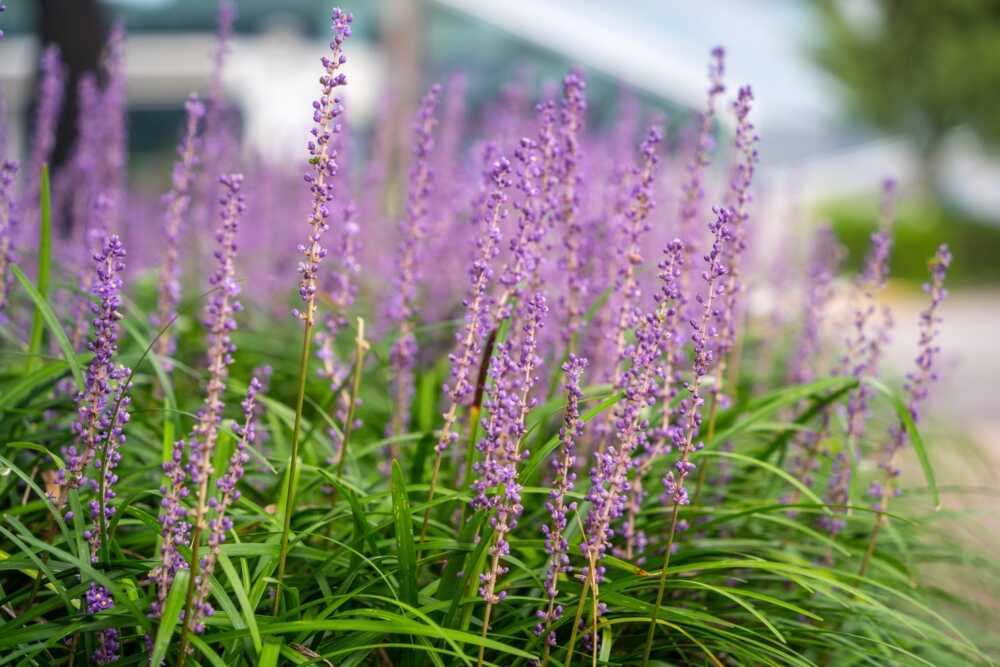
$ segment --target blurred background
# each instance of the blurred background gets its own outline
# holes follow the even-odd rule
[[[916,349],[915,320],[924,303],[919,287],[938,242],[949,242],[955,257],[951,297],[944,306],[942,386],[932,395],[939,411],[951,418],[941,428],[991,447],[958,465],[992,485],[1000,456],[1000,401],[995,390],[1000,358],[992,337],[1000,322],[1000,0],[910,2],[903,0],[633,0],[617,3],[595,0],[343,0],[342,6],[355,14],[346,94],[352,127],[364,138],[378,118],[406,130],[415,101],[428,84],[459,72],[467,74],[468,105],[474,117],[511,81],[553,81],[574,64],[587,69],[593,123],[608,122],[625,92],[669,116],[671,129],[681,128],[704,101],[708,52],[718,43],[727,47],[727,81],[753,84],[756,100],[752,118],[762,139],[757,217],[762,221],[758,244],[780,262],[783,236],[791,229],[829,219],[849,251],[848,269],[859,266],[876,219],[878,185],[887,175],[898,179],[903,190],[890,293],[900,323],[889,357],[898,375],[911,365]],[[46,43],[58,43],[70,70],[69,87],[95,66],[110,23],[118,17],[125,23],[131,186],[142,190],[145,173],[157,174],[150,192],[161,191],[180,127],[185,96],[209,88],[217,19],[215,1],[199,0],[10,0],[0,19],[0,74],[12,131],[10,152],[23,154],[34,104],[39,54]],[[238,0],[234,48],[225,70],[224,91],[236,114],[244,149],[274,162],[300,166],[319,58],[328,39],[330,2],[315,0]],[[54,156],[56,171],[68,155],[74,131],[74,95],[67,95]]]

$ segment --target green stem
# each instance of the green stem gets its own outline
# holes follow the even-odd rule
[[[712,392],[709,410],[709,417],[706,436],[706,444],[712,444],[715,434],[716,420],[718,408],[718,392],[720,389],[717,384],[716,390]],[[708,461],[702,461],[699,470],[694,492],[690,503],[697,506],[702,489],[707,477]]]
[[[277,616],[280,609],[281,589],[286,567],[291,518],[294,504],[295,486],[299,448],[299,439],[309,361],[313,322],[311,317],[306,318],[299,367],[299,376],[298,391],[293,429],[289,462],[282,531],[279,552],[279,563],[273,610],[273,616]]]
[[[643,667],[648,667],[660,607],[662,603],[666,588],[667,573],[677,525],[680,505],[674,502],[671,520],[671,524],[666,547],[666,551],[659,581],[657,595],[649,625],[642,663]]]
[[[571,630],[571,634],[567,649],[567,653],[564,665],[566,667],[571,667],[572,663],[572,658],[574,651],[578,633],[578,629],[590,584],[590,575],[584,583],[580,593],[580,597]]]
[[[202,529],[202,522],[198,521],[194,526],[191,545],[190,573],[186,595],[185,609],[181,627],[180,642],[180,648],[177,665],[183,667],[186,663],[188,652],[189,636],[189,627],[193,612],[193,602],[196,582],[201,563],[198,557],[198,550]]]
[[[479,421],[480,408],[478,404],[474,404],[469,411],[469,417],[467,445],[467,451],[463,478],[460,480],[456,480],[456,489],[462,484],[468,484],[468,480],[471,478],[475,456],[475,444]],[[461,503],[459,526],[464,524],[467,506],[467,503]]]
[[[425,541],[429,522],[429,518],[436,488],[439,476],[442,460],[442,452],[438,451],[435,456],[435,460],[428,497],[428,505],[425,509],[419,541],[422,546]]]
[[[493,606],[491,603],[487,603],[483,621],[481,636],[484,641],[487,638],[489,625]],[[482,667],[484,658],[485,648],[485,642],[480,644],[478,652],[477,667]]]

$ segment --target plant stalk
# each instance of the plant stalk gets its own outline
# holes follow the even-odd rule
[[[567,649],[567,653],[563,667],[571,667],[573,654],[578,633],[578,629],[587,595],[590,587],[591,579],[592,574],[587,576],[589,577],[585,580],[581,590],[578,604],[571,630],[571,634]]]
[[[662,603],[666,588],[667,573],[677,525],[680,505],[674,502],[672,513],[671,522],[663,565],[661,571],[656,599],[647,634],[642,663],[643,667],[648,667],[660,607]]]
[[[286,567],[291,518],[294,504],[295,486],[299,448],[299,440],[312,336],[313,321],[312,317],[307,317],[305,321],[299,368],[299,377],[298,390],[292,436],[288,472],[288,482],[286,491],[282,533],[280,542],[278,571],[273,610],[272,615],[276,617],[280,612],[281,589]],[[312,307],[310,303],[309,308],[311,314]]]

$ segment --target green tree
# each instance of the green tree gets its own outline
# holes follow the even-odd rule
[[[822,23],[822,37],[814,52],[818,62],[845,84],[850,108],[871,124],[886,131],[905,134],[913,140],[922,157],[925,184],[935,189],[941,145],[949,130],[966,125],[988,146],[1000,146],[1000,0],[815,0]]]

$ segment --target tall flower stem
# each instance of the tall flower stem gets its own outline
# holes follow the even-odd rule
[[[666,551],[659,579],[657,594],[647,634],[642,663],[643,667],[648,665],[660,609],[662,604],[666,589],[667,574],[677,526],[680,506],[678,503],[674,503],[671,516],[671,524],[666,545]]]
[[[491,613],[494,605],[488,601],[484,614],[481,637],[484,641],[487,637],[490,625]],[[485,641],[480,643],[477,661],[477,667],[482,667],[484,658],[485,648]]]
[[[338,171],[337,151],[334,145],[335,135],[342,131],[337,119],[344,113],[340,100],[335,94],[336,89],[346,84],[346,75],[338,70],[347,61],[343,51],[343,43],[351,34],[352,15],[334,7],[331,16],[333,38],[330,43],[331,55],[322,57],[324,72],[320,79],[322,94],[313,104],[313,119],[312,138],[308,143],[310,169],[304,177],[312,196],[312,204],[308,220],[310,231],[306,243],[298,247],[304,258],[299,267],[300,274],[299,295],[305,305],[304,311],[294,313],[303,323],[303,337],[299,362],[297,397],[290,449],[282,531],[280,542],[278,572],[272,615],[277,616],[280,610],[281,586],[286,568],[291,518],[294,507],[303,406],[316,313],[316,298],[320,261],[327,255],[327,249],[321,245],[322,234],[328,230],[329,205],[333,197],[333,180]]]
[[[285,575],[292,512],[295,495],[295,480],[297,473],[302,415],[314,322],[310,319],[306,321],[303,331],[303,339],[299,363],[296,406],[290,451],[281,538],[280,542],[277,580],[272,615],[278,616],[280,609],[281,584]]]
[[[585,579],[579,596],[579,600],[573,622],[564,665],[567,667],[571,667],[572,663],[572,659],[578,634],[578,630],[582,616],[584,607],[588,593],[592,585],[592,578],[589,574],[587,579]],[[592,573],[595,568],[591,567],[587,572]]]

